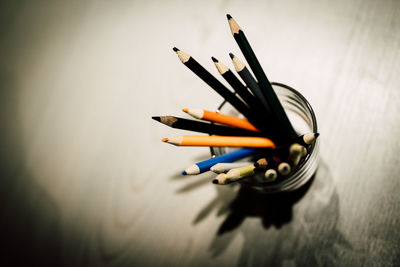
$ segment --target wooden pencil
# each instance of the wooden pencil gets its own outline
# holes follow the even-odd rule
[[[185,108],[181,110],[187,113],[193,117],[198,119],[210,121],[239,128],[248,130],[249,131],[258,132],[262,132],[258,129],[247,120],[238,118],[238,117],[222,114],[217,112],[213,112],[208,110],[200,109],[189,109]]]
[[[246,117],[250,121],[259,128],[262,129],[266,127],[261,120],[257,116],[248,106],[233,93],[227,88],[217,79],[203,67],[192,57],[188,54],[175,47],[173,49],[177,54],[182,63],[186,66],[192,71],[219,94],[236,109]]]
[[[257,80],[265,99],[269,105],[274,116],[282,129],[283,139],[289,140],[296,137],[297,135],[292,126],[282,106],[260,64],[245,35],[243,31],[233,18],[228,14],[227,15],[228,20],[232,34],[247,61],[251,68]]]
[[[290,142],[294,143],[298,143],[299,145],[306,146],[310,145],[311,143],[315,141],[320,134],[318,133],[308,133],[297,137]]]
[[[229,136],[202,136],[185,135],[181,136],[178,136],[167,138],[162,139],[162,141],[178,146],[199,146],[222,147],[242,147],[265,148],[275,148],[276,146],[273,141],[267,138],[263,137],[251,137]]]
[[[265,173],[265,175],[264,175],[267,181],[270,182],[275,181],[277,179],[278,175],[275,169],[268,169]]]
[[[288,175],[291,171],[291,167],[287,162],[283,162],[279,164],[277,169],[280,174],[284,176]]]
[[[211,124],[211,123],[192,120],[171,116],[154,116],[151,118],[173,128],[198,132],[216,135],[237,136],[263,136],[263,134],[259,132],[256,132],[243,129],[237,128],[221,125]]]
[[[221,75],[231,86],[238,95],[247,103],[249,107],[258,109],[259,104],[256,98],[247,87],[243,85],[243,84],[233,73],[229,68],[218,60],[216,58],[212,57],[212,59],[218,71]],[[263,114],[262,109],[259,109],[258,113]]]
[[[246,166],[247,166],[253,163],[250,162],[235,162],[231,163],[218,163],[212,166],[210,169],[212,171],[219,174],[219,173],[223,173],[232,169],[235,168]]]
[[[213,183],[220,184],[225,184],[237,181],[246,177],[248,177],[254,175],[256,167],[255,168],[254,164],[249,164],[251,165],[235,168],[230,170],[225,174],[219,174],[213,181]]]
[[[291,145],[289,149],[289,154],[288,161],[292,168],[293,169],[298,165],[302,157],[306,156],[307,152],[307,149],[303,146],[299,144],[295,143]]]
[[[262,150],[251,148],[242,148],[228,153],[213,157],[204,161],[199,162],[192,165],[185,169],[182,173],[184,175],[188,175],[186,174],[193,175],[198,174],[209,170],[215,165],[222,162],[227,163],[233,162],[253,155],[256,154],[260,153]]]
[[[243,80],[254,95],[266,114],[270,117],[272,116],[271,108],[270,107],[266,101],[261,90],[258,85],[257,82],[245,65],[241,60],[232,53],[229,53],[236,71]]]

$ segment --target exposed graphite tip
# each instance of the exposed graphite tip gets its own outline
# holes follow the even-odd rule
[[[215,179],[211,181],[213,182],[211,183],[218,184],[218,180],[216,179]]]
[[[231,58],[232,59],[235,57],[233,53],[229,53],[229,55]]]
[[[181,174],[183,175],[187,175],[187,173],[184,169],[184,172],[183,170]]]
[[[217,63],[218,61],[215,57],[211,57],[213,62]]]
[[[183,108],[182,111],[186,113],[188,113],[189,109],[188,111],[188,108]]]
[[[167,138],[164,138],[160,141],[165,142],[166,142],[170,139]]]
[[[316,139],[320,134],[321,133],[316,133],[314,135]]]
[[[161,122],[161,120],[159,116],[153,116],[152,119],[157,121],[160,122]]]
[[[230,14],[227,14],[226,16],[228,20],[232,18]]]
[[[173,46],[173,51],[178,52],[176,51],[180,51],[178,48],[174,47]]]

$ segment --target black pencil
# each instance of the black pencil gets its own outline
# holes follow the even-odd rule
[[[249,107],[252,107],[258,105],[258,104],[254,95],[249,91],[247,87],[242,84],[242,83],[233,73],[228,67],[216,59],[217,58],[212,57],[212,59],[218,71],[221,75],[232,87],[237,94],[247,103]]]
[[[257,83],[257,82],[252,75],[243,62],[240,61],[236,56],[231,53],[229,53],[236,71],[246,84],[247,86],[252,92],[257,99],[261,104],[263,108],[265,113],[271,116],[273,115],[270,107],[266,101]]]
[[[284,134],[272,112],[270,107],[266,101],[257,83],[257,82],[243,62],[240,61],[237,57],[230,53],[230,56],[233,62],[235,69],[247,86],[253,93],[256,97],[257,103],[258,101],[258,105],[262,110],[263,114],[266,114],[267,120],[268,125],[270,125],[270,131],[271,135],[270,138],[279,144],[286,141],[285,137],[284,139],[285,134]]]
[[[280,126],[278,127],[282,127],[283,139],[289,140],[297,136],[282,106],[260,64],[245,35],[243,31],[232,17],[228,13],[227,17],[233,36],[257,79],[259,87],[260,87],[265,99],[269,105],[274,116],[277,120]]]
[[[261,118],[265,124],[271,125],[270,120],[271,122],[271,114],[266,113],[265,109],[262,107],[262,103],[252,93],[234,74],[228,67],[216,59],[217,58],[211,57],[218,71],[221,75],[232,87],[237,94],[247,103],[249,107],[257,112],[257,116]],[[268,132],[272,132],[269,129]]]
[[[227,136],[253,136],[260,137],[265,136],[261,133],[255,132],[237,128],[209,123],[192,120],[171,116],[155,116],[151,118],[164,124],[173,128],[198,132],[216,135]]]
[[[233,93],[203,67],[191,56],[175,47],[172,49],[177,53],[179,58],[185,66],[186,66],[218,93],[228,102],[236,109],[241,113],[254,125],[261,130],[267,129],[265,125],[249,107]]]

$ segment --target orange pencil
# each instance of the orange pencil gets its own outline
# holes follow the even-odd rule
[[[270,139],[262,137],[252,137],[230,136],[206,136],[186,135],[178,136],[167,138],[162,139],[162,141],[175,145],[180,146],[201,146],[224,147],[243,147],[266,148],[276,148],[275,144]]]
[[[195,118],[210,121],[227,125],[252,131],[256,132],[260,132],[260,130],[258,129],[252,124],[247,120],[238,118],[238,117],[227,115],[222,114],[215,112],[210,111],[201,109],[189,109],[185,108],[181,110]]]

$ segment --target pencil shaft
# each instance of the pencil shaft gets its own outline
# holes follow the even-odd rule
[[[218,135],[242,136],[264,136],[263,133],[251,131],[243,129],[226,126],[213,124],[211,123],[192,120],[177,117],[169,116],[161,116],[161,122],[173,128],[192,131],[203,133]]]
[[[228,136],[195,136],[185,135],[179,137],[179,140],[174,144],[181,146],[200,146],[231,147],[242,147],[265,148],[275,148],[275,144],[269,139],[264,137],[250,137]],[[174,138],[168,138],[167,142],[174,142]]]
[[[206,110],[204,110],[202,119],[211,121],[227,125],[244,129],[251,131],[257,132],[261,132],[260,131],[252,125],[249,121],[233,116],[223,114]]]
[[[235,151],[218,156],[209,159],[201,162],[196,163],[201,173],[202,172],[207,171],[213,166],[216,164],[221,163],[230,163],[243,158],[256,154],[260,152],[261,151],[253,148],[244,148]]]
[[[234,38],[256,77],[259,86],[265,99],[269,105],[274,116],[278,120],[279,126],[283,128],[282,135],[283,133],[282,139],[288,140],[297,136],[284,110],[269,81],[262,68],[243,31],[239,27],[233,34]],[[231,28],[233,27],[230,21]],[[232,18],[228,19],[232,20]]]
[[[257,105],[256,99],[254,95],[249,91],[247,87],[243,85],[241,81],[235,76],[231,70],[228,71],[221,75],[232,87],[235,91],[248,105],[250,107]]]
[[[252,112],[250,108],[233,93],[228,89],[218,80],[203,67],[191,56],[184,64],[198,76],[218,93],[228,102],[236,109],[241,113],[251,122],[256,126],[261,129],[265,129],[265,126],[261,120]]]
[[[243,80],[246,84],[247,86],[252,92],[254,94],[261,105],[265,113],[272,117],[273,115],[270,107],[265,99],[257,82],[247,68],[246,66],[244,69],[239,72],[238,73]]]

